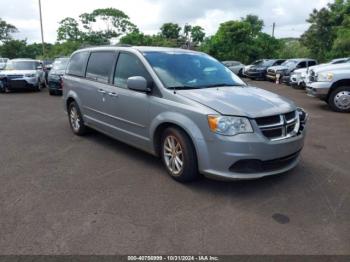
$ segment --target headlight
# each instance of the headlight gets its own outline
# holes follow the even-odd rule
[[[324,72],[326,73],[321,73],[317,75],[317,81],[320,82],[328,82],[333,80],[333,78],[334,74],[331,72]]]
[[[253,131],[252,127],[249,120],[247,118],[241,117],[223,116],[209,115],[208,118],[208,122],[210,130],[215,133],[228,136],[232,136],[243,133],[252,133]]]
[[[25,74],[25,77],[36,77],[36,74]]]

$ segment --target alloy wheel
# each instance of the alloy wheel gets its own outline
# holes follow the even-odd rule
[[[164,139],[163,151],[163,155],[165,162],[166,166],[171,173],[172,175],[176,176],[180,175],[183,170],[184,163],[184,159],[183,152],[181,145],[175,136],[167,136],[165,140]]]
[[[77,132],[79,131],[80,127],[80,119],[79,114],[76,107],[74,105],[72,108],[71,106],[70,115],[70,119],[71,125],[74,131]]]

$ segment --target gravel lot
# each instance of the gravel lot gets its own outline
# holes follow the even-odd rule
[[[69,128],[67,118],[63,111],[61,97],[49,97],[47,90],[40,93],[22,93],[0,94],[0,254],[350,254],[350,136],[350,115],[331,112],[325,103],[305,95],[304,91],[266,82],[250,82],[254,85],[276,92],[292,99],[310,113],[309,130],[300,165],[288,174],[251,181],[229,182],[220,182],[204,179],[196,183],[184,185],[173,181],[166,173],[158,159],[97,133],[81,138],[73,135]]]

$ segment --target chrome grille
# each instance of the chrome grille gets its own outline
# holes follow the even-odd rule
[[[255,120],[259,128],[264,136],[269,139],[273,141],[279,140],[295,136],[298,134],[300,127],[300,119],[299,114],[295,111],[283,114],[265,117],[257,118]]]

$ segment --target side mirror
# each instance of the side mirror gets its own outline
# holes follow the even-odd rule
[[[129,77],[127,80],[127,87],[132,90],[143,92],[150,92],[151,90],[148,86],[147,81],[144,77],[140,76],[132,76],[134,77]]]

